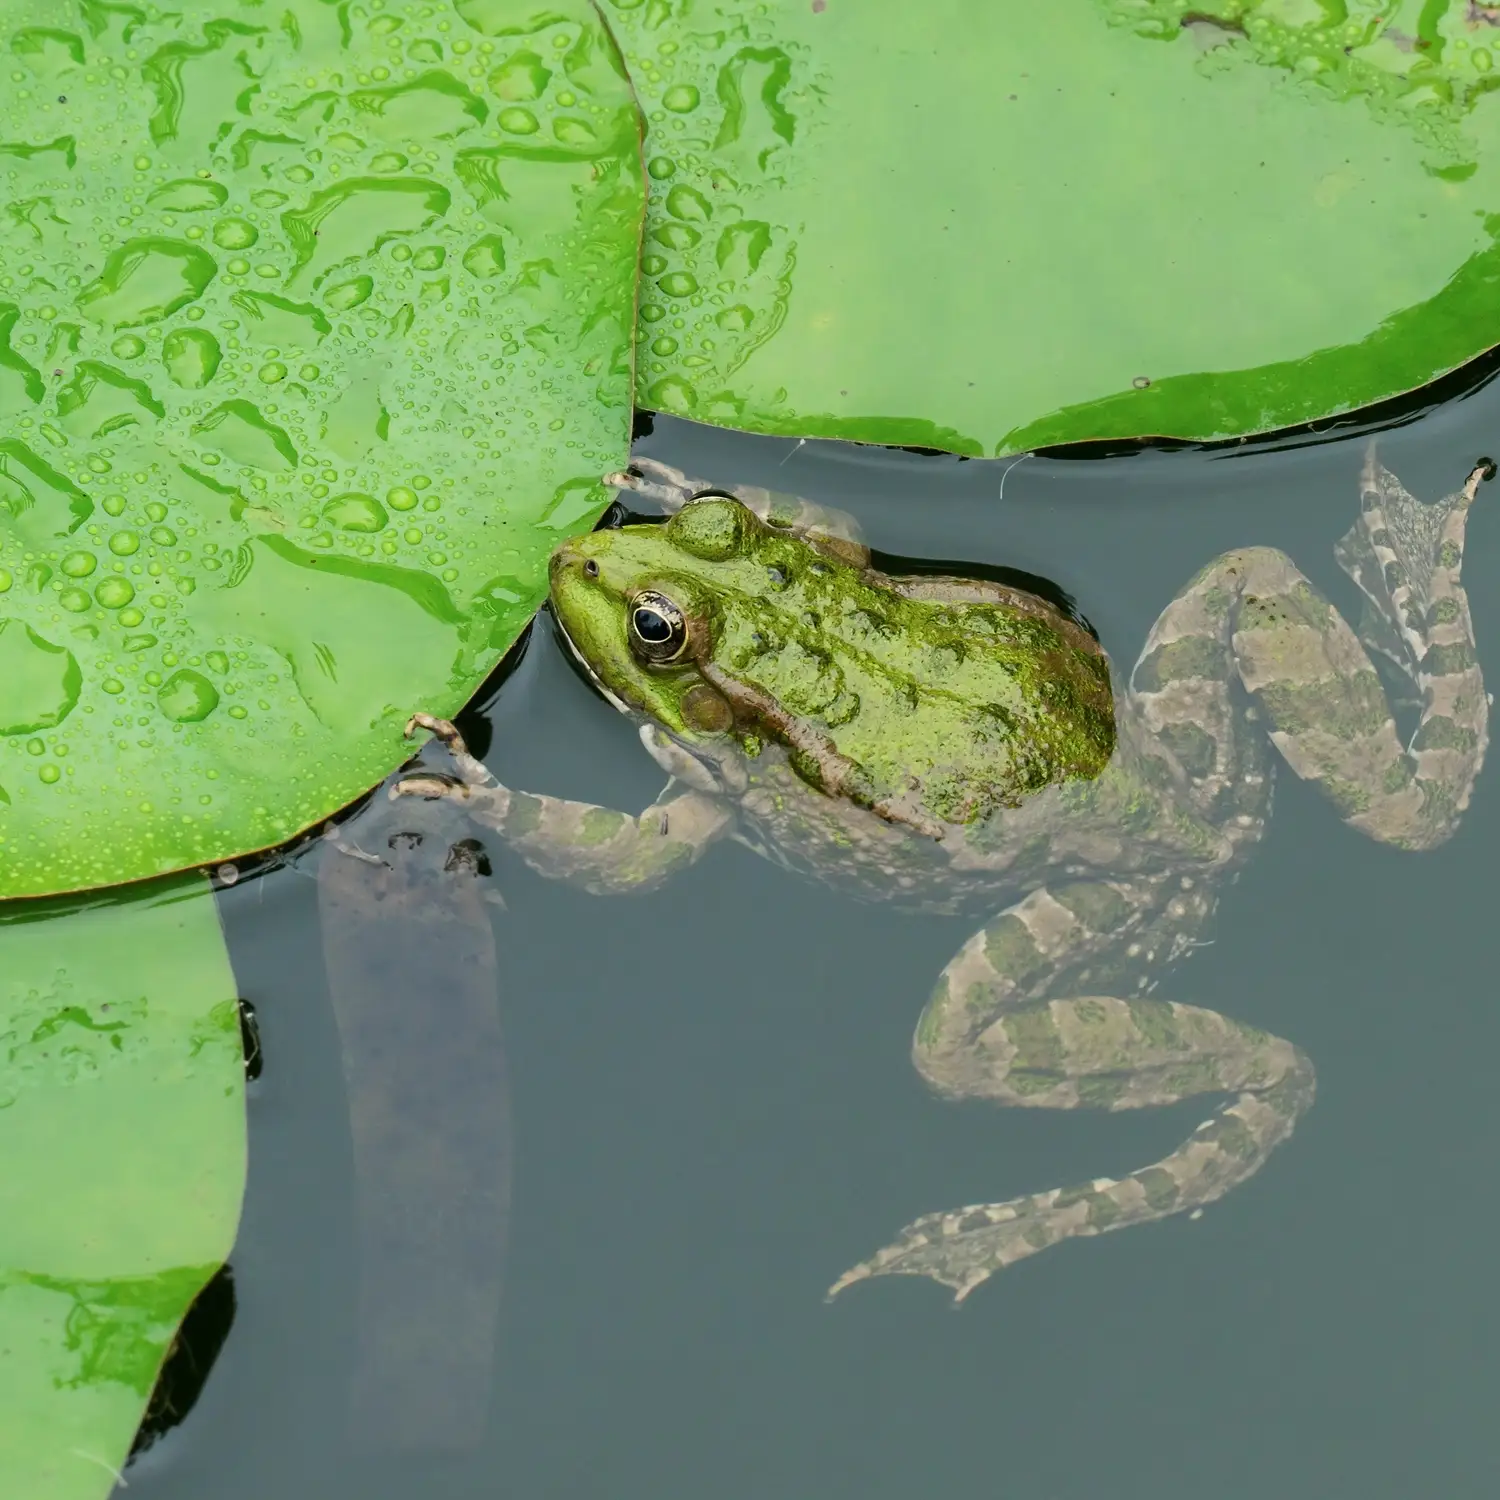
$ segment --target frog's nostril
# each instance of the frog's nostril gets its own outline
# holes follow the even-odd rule
[[[583,565],[583,571],[586,577],[593,578],[598,578],[600,570],[598,563],[595,559],[590,558],[585,561]]]

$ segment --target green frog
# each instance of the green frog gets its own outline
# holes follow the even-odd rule
[[[564,640],[605,698],[640,721],[640,739],[670,780],[642,815],[506,788],[467,752],[452,724],[419,714],[412,720],[448,745],[453,774],[416,773],[394,785],[392,795],[453,798],[540,871],[602,894],[651,890],[729,837],[789,869],[875,901],[984,917],[938,978],[914,1031],[913,1062],[938,1094],[1023,1108],[1126,1110],[1214,1095],[1219,1107],[1167,1157],[1125,1175],[922,1216],[829,1290],[882,1274],[926,1275],[965,1298],[997,1271],[1058,1242],[1199,1210],[1254,1174],[1314,1101],[1314,1066],[1294,1044],[1220,1013],[1155,994],[1161,975],[1203,941],[1220,890],[1263,835],[1277,756],[1364,835],[1407,850],[1431,849],[1454,833],[1484,758],[1488,705],[1460,574],[1468,509],[1492,467],[1486,459],[1441,503],[1419,503],[1370,451],[1362,468],[1360,516],[1335,553],[1368,602],[1358,634],[1280,550],[1247,546],[1214,559],[1161,612],[1129,677],[1117,680],[1095,638],[1059,604],[992,580],[882,573],[839,516],[756,488],[711,489],[647,459],[609,482],[662,504],[667,520],[602,530],[561,545],[550,560],[550,603]],[[1415,732],[1405,738],[1370,652],[1384,657],[1416,692]]]

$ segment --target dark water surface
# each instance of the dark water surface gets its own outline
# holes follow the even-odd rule
[[[1169,974],[1158,995],[1208,1005],[1297,1042],[1318,1065],[1318,1104],[1259,1175],[1203,1214],[1061,1245],[998,1275],[954,1314],[947,1292],[923,1279],[878,1278],[825,1305],[823,1289],[917,1214],[1131,1170],[1173,1149],[1205,1113],[1204,1102],[1122,1116],[954,1106],[930,1096],[909,1063],[910,1033],[935,977],[974,924],[853,905],[726,843],[655,895],[604,900],[543,880],[490,840],[504,911],[492,907],[512,1094],[516,1179],[488,1424],[478,1448],[454,1457],[390,1454],[343,1420],[357,1356],[355,1181],[338,1037],[323,976],[314,881],[285,868],[224,895],[236,972],[259,1013],[266,1066],[251,1103],[251,1187],[234,1263],[240,1306],[233,1332],[192,1418],[130,1470],[130,1500],[447,1500],[483,1496],[678,1500],[979,1494],[1033,1499],[1492,1496],[1500,1483],[1495,1277],[1499,1011],[1496,1005],[1500,766],[1491,760],[1460,833],[1435,853],[1399,854],[1348,830],[1316,795],[1283,774],[1267,840],[1221,906],[1215,941]],[[661,420],[639,448],[713,481],[762,483],[849,509],[881,550],[1015,566],[1053,579],[1074,595],[1114,657],[1128,665],[1158,612],[1200,565],[1235,544],[1283,547],[1352,619],[1358,608],[1331,550],[1356,515],[1363,436],[1285,447],[988,463],[746,437]],[[518,667],[487,705],[490,764],[509,785],[637,809],[662,783],[631,730],[568,668],[544,618]],[[1500,386],[1382,435],[1380,458],[1423,499],[1453,490],[1480,454],[1500,453]],[[1500,682],[1500,482],[1481,491],[1464,566],[1482,660]],[[417,995],[438,1028],[442,997]]]

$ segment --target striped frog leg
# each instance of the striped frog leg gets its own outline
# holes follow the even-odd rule
[[[1155,877],[1133,881],[1079,882],[1036,890],[978,932],[946,967],[915,1031],[915,1064],[938,1092],[957,1098],[983,1097],[1004,1106],[1058,1109],[1093,1107],[1114,1111],[1169,1104],[1208,1093],[1228,1100],[1169,1156],[1129,1174],[919,1217],[873,1257],[847,1271],[830,1289],[831,1297],[856,1281],[889,1274],[923,1275],[950,1287],[960,1302],[997,1271],[1070,1237],[1090,1236],[1201,1208],[1255,1173],[1313,1100],[1314,1074],[1309,1060],[1290,1043],[1206,1009],[1144,997],[1151,973],[1189,947],[1212,912],[1213,900],[1191,878]]]
[[[1370,454],[1365,463],[1361,518],[1338,548],[1338,559],[1371,601],[1365,638],[1395,661],[1421,695],[1420,719],[1408,744],[1402,744],[1390,700],[1370,658],[1351,628],[1284,553],[1266,547],[1226,553],[1198,575],[1161,615],[1132,676],[1127,702],[1159,745],[1174,753],[1202,810],[1219,814],[1231,836],[1248,815],[1232,818],[1236,766],[1244,757],[1243,735],[1237,735],[1235,680],[1249,694],[1272,742],[1294,774],[1320,788],[1347,823],[1381,842],[1409,849],[1429,849],[1452,835],[1467,804],[1486,749],[1488,705],[1460,573],[1466,520],[1479,483],[1491,470],[1487,462],[1476,467],[1458,492],[1431,506],[1417,501]]]
[[[448,748],[457,776],[453,778],[418,772],[393,783],[388,795],[454,799],[475,821],[500,833],[534,870],[548,878],[562,879],[594,894],[622,894],[652,890],[690,864],[731,828],[732,815],[722,800],[696,788],[670,782],[659,800],[637,817],[595,804],[515,791],[502,785],[468,750],[452,722],[417,713],[408,724],[408,734],[419,728],[428,730]]]

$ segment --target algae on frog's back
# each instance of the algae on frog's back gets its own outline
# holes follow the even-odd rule
[[[706,718],[745,746],[768,739],[786,746],[792,767],[812,784],[927,826],[973,824],[1049,785],[1097,776],[1114,749],[1114,712],[1107,664],[1093,637],[1051,605],[1008,588],[962,580],[888,578],[839,550],[765,523],[735,498],[710,497],[686,506],[663,526],[634,526],[594,533],[565,546],[551,565],[553,606],[563,630],[609,691],[689,741],[702,738]],[[639,659],[638,603],[647,600],[680,623],[684,639],[667,660]],[[727,705],[719,716],[705,713],[705,693]]]

